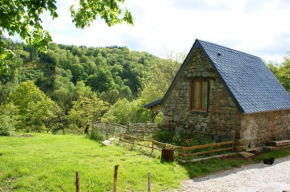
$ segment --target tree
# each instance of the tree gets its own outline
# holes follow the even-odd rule
[[[102,92],[108,91],[109,90],[113,87],[114,83],[114,79],[112,78],[112,74],[107,70],[103,68],[101,68],[95,73],[97,74],[92,75],[87,78],[87,80],[86,84],[91,87],[93,91]]]
[[[127,122],[140,123],[146,123],[150,121],[149,119],[149,115],[148,110],[143,108],[144,103],[142,99],[140,98],[130,102],[126,99],[125,98],[117,101],[102,118],[102,121],[108,122],[112,122],[122,124],[126,124]]]
[[[15,131],[16,125],[17,125],[19,116],[17,114],[18,111],[16,107],[11,103],[8,104],[0,106],[0,136],[7,136],[11,135]]]
[[[15,105],[18,111],[18,115],[20,116],[20,129],[21,129],[27,132],[41,132],[51,127],[47,127],[48,123],[52,121],[55,117],[63,115],[58,105],[44,94],[38,87],[36,87],[32,81],[28,81],[20,84],[12,94],[10,94],[7,100],[7,103],[11,103]]]
[[[165,94],[170,85],[174,78],[180,66],[180,63],[170,60],[159,60],[159,62],[157,62],[150,67],[148,75],[144,80],[143,82],[143,86],[144,88],[141,94],[141,96],[143,99],[145,103],[151,102],[161,98],[164,97]]]
[[[70,71],[71,70],[65,70],[61,68],[56,67],[55,70],[54,82],[53,86],[53,90],[51,95],[53,100],[57,102],[57,103],[61,108],[66,115],[68,111],[69,111],[71,107],[71,103],[74,98],[74,84],[71,82],[69,81],[72,79],[72,75]]]
[[[26,41],[27,44],[32,45],[38,50],[45,51],[48,44],[52,39],[48,31],[44,30],[40,16],[44,11],[48,11],[53,19],[58,17],[57,13],[56,0],[33,0],[29,1],[17,0],[1,0],[0,4],[0,69],[3,73],[7,69],[6,62],[7,59],[11,59],[13,56],[12,51],[5,48],[5,44],[2,37],[6,31],[11,36],[19,34],[22,39]],[[78,8],[77,10],[73,5],[70,8],[72,19],[77,28],[83,29],[88,26],[99,16],[110,26],[124,22],[129,24],[133,24],[133,19],[131,13],[126,8],[121,6],[125,0],[102,0],[92,1],[80,0]]]
[[[268,66],[272,72],[273,72],[276,77],[288,92],[289,94],[290,92],[290,52],[287,52],[285,56],[284,55],[284,60],[281,65],[280,65],[276,63],[270,62],[269,61]]]
[[[91,122],[95,120],[99,120],[108,109],[108,104],[97,97],[95,93],[90,97],[86,97],[80,96],[77,100],[73,102],[73,106],[70,112],[69,113],[68,119],[71,125],[70,127],[75,126],[79,128],[84,128],[87,122]]]
[[[131,122],[132,118],[131,119],[132,111],[132,104],[126,99],[121,99],[116,102],[104,116],[102,119],[102,121],[109,122],[117,123],[125,125],[126,123]]]

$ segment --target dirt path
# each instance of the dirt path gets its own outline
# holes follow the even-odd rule
[[[182,191],[191,192],[197,191],[210,192],[244,192],[248,191],[253,192],[275,192],[290,191],[290,156],[284,158],[276,159],[273,165],[266,165],[262,163],[251,165],[243,166],[243,167],[230,170],[215,174],[212,174],[205,177],[188,180],[182,182]]]

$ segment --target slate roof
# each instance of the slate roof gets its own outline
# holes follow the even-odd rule
[[[259,57],[238,51],[215,44],[200,40],[197,39],[194,44],[185,60],[168,90],[161,104],[163,105],[188,62],[195,48],[200,48],[212,65],[215,71],[221,79],[227,89],[241,112],[246,114],[270,111],[273,111],[290,109],[290,96],[263,61]]]
[[[163,98],[162,98],[160,99],[159,99],[150,103],[147,104],[142,107],[144,108],[149,108],[155,105],[158,105],[162,102]]]

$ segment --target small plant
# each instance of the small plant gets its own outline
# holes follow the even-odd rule
[[[159,131],[152,137],[156,140],[164,143],[168,143],[179,146],[190,146],[201,145],[211,143],[213,143],[213,141],[210,137],[202,135],[191,135],[183,133],[176,133],[172,131],[166,131],[159,129]]]
[[[101,134],[98,133],[95,129],[91,129],[89,136],[90,139],[92,140],[99,141],[103,140],[103,136],[102,138]]]

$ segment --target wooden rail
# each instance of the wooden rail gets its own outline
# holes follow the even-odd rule
[[[125,134],[120,134],[119,141],[120,142],[129,143],[129,144],[141,146],[146,148],[150,148],[152,153],[154,150],[158,150],[161,151],[162,149],[162,147],[167,147],[177,149],[182,149],[182,147],[169,144],[160,142],[153,140],[145,139],[138,137],[133,136]],[[148,143],[148,145],[141,143],[135,142],[137,141],[141,141],[145,143]]]
[[[233,134],[233,138],[231,141],[227,141],[223,142],[215,143],[208,144],[195,146],[189,147],[183,147],[181,151],[183,152],[179,152],[178,155],[183,157],[183,159],[184,159],[189,156],[194,156],[208,154],[217,153],[215,152],[229,151],[234,152],[235,142],[235,131]],[[209,150],[198,152],[191,153],[187,153],[188,151],[193,150],[199,149],[203,149],[205,148],[210,148]],[[221,148],[221,146],[226,145],[228,145],[231,144],[231,147]],[[214,149],[215,147],[220,149]]]
[[[215,143],[200,145],[189,147],[176,146],[174,145],[164,143],[153,140],[145,139],[125,134],[120,134],[119,141],[120,142],[129,143],[129,144],[141,146],[146,148],[150,148],[152,153],[155,149],[156,150],[162,151],[162,147],[166,147],[176,149],[178,150],[178,155],[183,157],[183,159],[184,159],[189,156],[195,156],[207,154],[210,154],[218,152],[229,151],[234,152],[235,144],[235,133],[233,133],[233,139],[230,141]],[[209,150],[205,150],[200,152],[188,153],[188,151],[191,151],[199,149],[206,149],[204,148],[209,148]],[[221,147],[225,145],[232,145],[229,147]],[[144,143],[140,143],[136,141],[141,141]],[[148,143],[148,145],[145,144]]]

